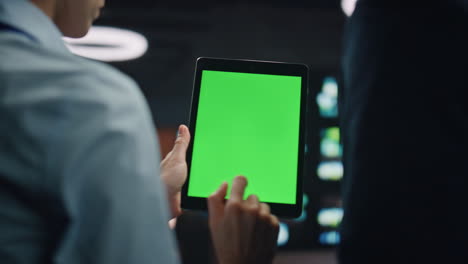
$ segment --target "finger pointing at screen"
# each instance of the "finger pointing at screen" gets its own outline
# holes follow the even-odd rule
[[[268,205],[264,204],[260,204],[258,198],[252,194],[247,200],[243,200],[244,191],[247,185],[247,179],[242,176],[238,176],[233,181],[231,193],[229,200],[225,202],[225,198],[227,191],[227,184],[223,183],[217,191],[208,198],[209,218],[209,225],[216,254],[220,264],[250,264],[256,263],[263,264],[272,262],[274,255],[279,227],[279,223],[277,218],[270,214]]]

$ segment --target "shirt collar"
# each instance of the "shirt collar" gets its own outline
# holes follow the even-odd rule
[[[38,43],[49,48],[59,52],[69,52],[63,42],[61,33],[54,23],[38,8],[28,0],[0,0],[0,22],[8,25],[31,36],[31,38],[37,40]]]

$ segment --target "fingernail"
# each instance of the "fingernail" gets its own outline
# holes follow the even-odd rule
[[[225,180],[224,183],[223,181],[220,187],[223,187],[228,184]]]
[[[178,137],[182,135],[183,133],[182,125],[180,125],[177,131],[177,133],[176,137]]]
[[[237,178],[242,180],[246,182],[247,184],[247,180],[246,176],[242,175],[238,175]]]

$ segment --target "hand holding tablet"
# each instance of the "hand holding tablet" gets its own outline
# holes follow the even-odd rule
[[[182,207],[186,209],[206,209],[206,198],[224,182],[229,182],[237,175],[243,175],[248,178],[249,183],[244,198],[251,194],[257,194],[261,202],[270,204],[272,213],[284,217],[298,217],[302,208],[302,180],[305,143],[305,120],[308,71],[306,65],[268,62],[200,58],[197,63],[190,120],[190,129],[193,138],[187,152],[188,178],[182,192]]]

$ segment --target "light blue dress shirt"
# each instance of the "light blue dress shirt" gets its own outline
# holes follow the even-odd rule
[[[174,236],[167,226],[169,215],[165,192],[159,178],[160,155],[151,116],[146,103],[136,84],[124,75],[105,65],[89,61],[72,55],[63,44],[60,33],[54,24],[36,7],[26,0],[0,0],[0,22],[15,30],[0,30],[0,264],[64,263],[111,264],[179,263]]]

